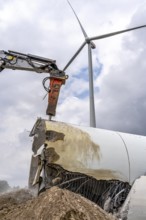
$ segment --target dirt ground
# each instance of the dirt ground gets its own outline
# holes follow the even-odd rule
[[[56,187],[52,187],[52,188],[43,193],[39,197],[34,198],[29,191],[24,189],[13,192],[8,193],[0,196],[0,219],[3,220],[60,220],[115,220],[115,218],[105,212],[95,204],[81,196],[71,192],[67,190],[63,190]]]

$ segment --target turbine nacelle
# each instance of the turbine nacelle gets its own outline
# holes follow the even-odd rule
[[[91,44],[91,48],[94,49],[96,48],[96,46],[94,42],[90,40],[91,39],[87,37],[86,36],[85,41],[87,44]]]

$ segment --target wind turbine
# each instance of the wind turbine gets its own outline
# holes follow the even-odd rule
[[[128,29],[122,30],[115,32],[109,33],[102,35],[92,37],[88,37],[88,36],[79,19],[77,15],[70,2],[67,0],[67,1],[71,8],[80,26],[82,32],[84,36],[85,40],[73,56],[66,65],[63,70],[64,71],[68,68],[73,61],[78,55],[87,43],[88,47],[88,63],[89,81],[89,93],[90,111],[90,127],[96,127],[96,119],[95,112],[94,95],[94,90],[93,73],[92,56],[92,49],[95,49],[96,47],[96,46],[93,41],[94,40],[98,40],[120,34],[134,30],[146,27],[146,25],[139,26]]]

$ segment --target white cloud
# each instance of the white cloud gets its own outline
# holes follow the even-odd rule
[[[93,57],[94,69],[98,68],[102,65],[101,73],[98,77],[95,73],[95,95],[97,126],[104,128],[144,134],[146,133],[145,120],[145,109],[146,105],[145,98],[146,90],[145,84],[146,78],[145,74],[146,66],[145,62],[146,48],[145,44],[146,34],[146,30],[144,29],[95,42],[98,48],[93,51]],[[57,60],[58,68],[63,68],[71,57],[82,43],[84,39],[76,20],[70,8],[65,0],[42,0],[22,1],[16,0],[6,1],[0,0],[0,31],[1,29],[0,41],[1,49],[8,50],[8,49],[22,52],[35,54]],[[45,93],[41,84],[41,81],[45,75],[41,75],[27,72],[4,70],[0,75],[0,146],[0,178],[6,178],[12,185],[27,185],[27,176],[29,172],[29,166],[31,151],[31,141],[27,138],[28,132],[25,130],[30,130],[38,116],[45,117],[45,111],[47,104],[47,99],[42,100]],[[146,24],[146,1],[130,0],[121,0],[117,1],[113,0],[109,2],[102,0],[89,0],[85,1],[81,0],[70,0],[85,28],[89,36],[97,35],[139,25]],[[62,87],[57,112],[56,120],[64,121],[75,124],[87,125],[89,121],[88,90],[87,73],[82,75],[82,70],[87,68],[87,46],[68,69],[66,72],[70,77],[65,86]]]
[[[144,58],[146,54],[146,48],[145,44],[146,30],[144,29],[137,31],[133,32],[130,36],[123,37],[122,44],[122,50],[119,54],[120,61],[117,65],[113,65],[109,70],[107,75],[102,75],[101,77],[100,86],[101,90],[99,94],[98,94],[102,102],[97,108],[97,119],[99,126],[110,129],[119,130],[121,131],[145,135],[146,134],[145,119],[144,115],[145,109],[145,88],[146,78],[145,73],[146,67]],[[143,7],[143,9],[136,11],[135,15],[131,21],[132,25],[134,20],[136,24],[136,20],[140,20],[142,14],[141,24],[144,19],[142,11],[146,11]],[[103,122],[102,118],[106,119]]]

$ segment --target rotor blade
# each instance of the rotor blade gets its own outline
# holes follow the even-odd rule
[[[85,31],[77,15],[70,2],[68,1],[70,0],[67,0],[67,1],[71,8],[76,18],[77,19],[83,34],[86,39],[88,37],[86,32]]]
[[[89,39],[86,32],[85,31],[77,15],[70,2],[68,1],[70,0],[67,0],[67,1],[73,12],[79,24],[83,34],[86,40],[88,38]],[[96,46],[92,41],[88,42],[91,44],[91,48],[94,49],[96,48]]]
[[[85,45],[86,44],[86,40],[80,47],[74,55],[69,61],[64,68],[63,70],[64,72],[73,61],[76,57],[81,51]]]
[[[144,26],[140,26],[132,28],[119,31],[106,34],[102,35],[89,38],[90,42],[92,40],[97,40],[109,37],[120,34],[122,34],[122,33],[134,30],[141,28],[142,28],[146,27],[146,25],[142,25]]]

